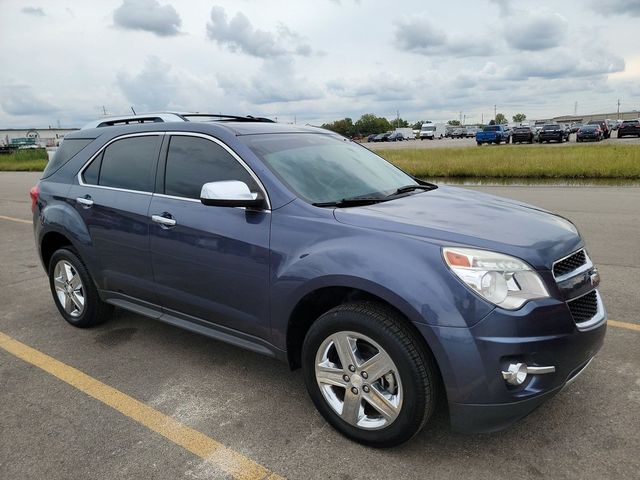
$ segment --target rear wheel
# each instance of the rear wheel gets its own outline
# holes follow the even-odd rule
[[[49,263],[49,276],[50,288],[57,308],[65,320],[76,327],[84,328],[99,324],[107,320],[114,308],[100,299],[96,288],[85,266],[75,251],[68,248],[63,248],[54,252]]]
[[[407,441],[419,431],[432,415],[436,397],[435,365],[429,353],[425,352],[415,334],[406,326],[402,317],[392,309],[375,303],[364,302],[341,305],[321,316],[311,327],[304,340],[302,355],[302,363],[307,389],[317,409],[330,424],[345,436],[364,444],[376,447],[391,447]]]

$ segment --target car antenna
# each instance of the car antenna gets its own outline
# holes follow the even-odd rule
[[[134,109],[133,106],[130,106],[131,109],[134,115],[138,115],[137,114]]]

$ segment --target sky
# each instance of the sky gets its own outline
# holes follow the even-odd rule
[[[531,120],[561,115],[616,111],[619,99],[621,111],[640,110],[640,0],[522,1],[495,0],[417,1],[390,2],[369,0],[233,0],[104,0],[98,1],[46,0],[0,1],[0,128],[45,127],[78,127],[103,115],[158,111],[188,111],[265,116],[284,122],[319,124],[346,117],[356,120],[364,113],[413,121],[462,119],[471,124],[492,118],[495,109],[509,117],[522,112]]]

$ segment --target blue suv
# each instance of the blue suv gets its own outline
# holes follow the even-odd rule
[[[90,327],[107,319],[115,306],[287,362],[291,368],[301,367],[310,397],[324,418],[345,436],[376,448],[396,445],[413,437],[430,418],[439,399],[446,401],[453,430],[472,432],[496,431],[522,418],[573,380],[589,363],[603,343],[607,317],[598,290],[599,276],[573,223],[559,216],[519,202],[458,188],[432,185],[410,176],[358,144],[323,129],[279,124],[253,117],[161,114],[101,121],[67,136],[31,193],[36,245],[49,279],[54,301],[64,320],[77,327]]]

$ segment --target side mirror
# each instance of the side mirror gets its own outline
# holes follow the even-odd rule
[[[220,181],[218,182],[212,182],[204,184],[201,190],[200,199],[203,204],[209,206],[237,207],[256,208],[264,208],[265,202],[261,195],[252,193],[244,182],[238,181]]]

